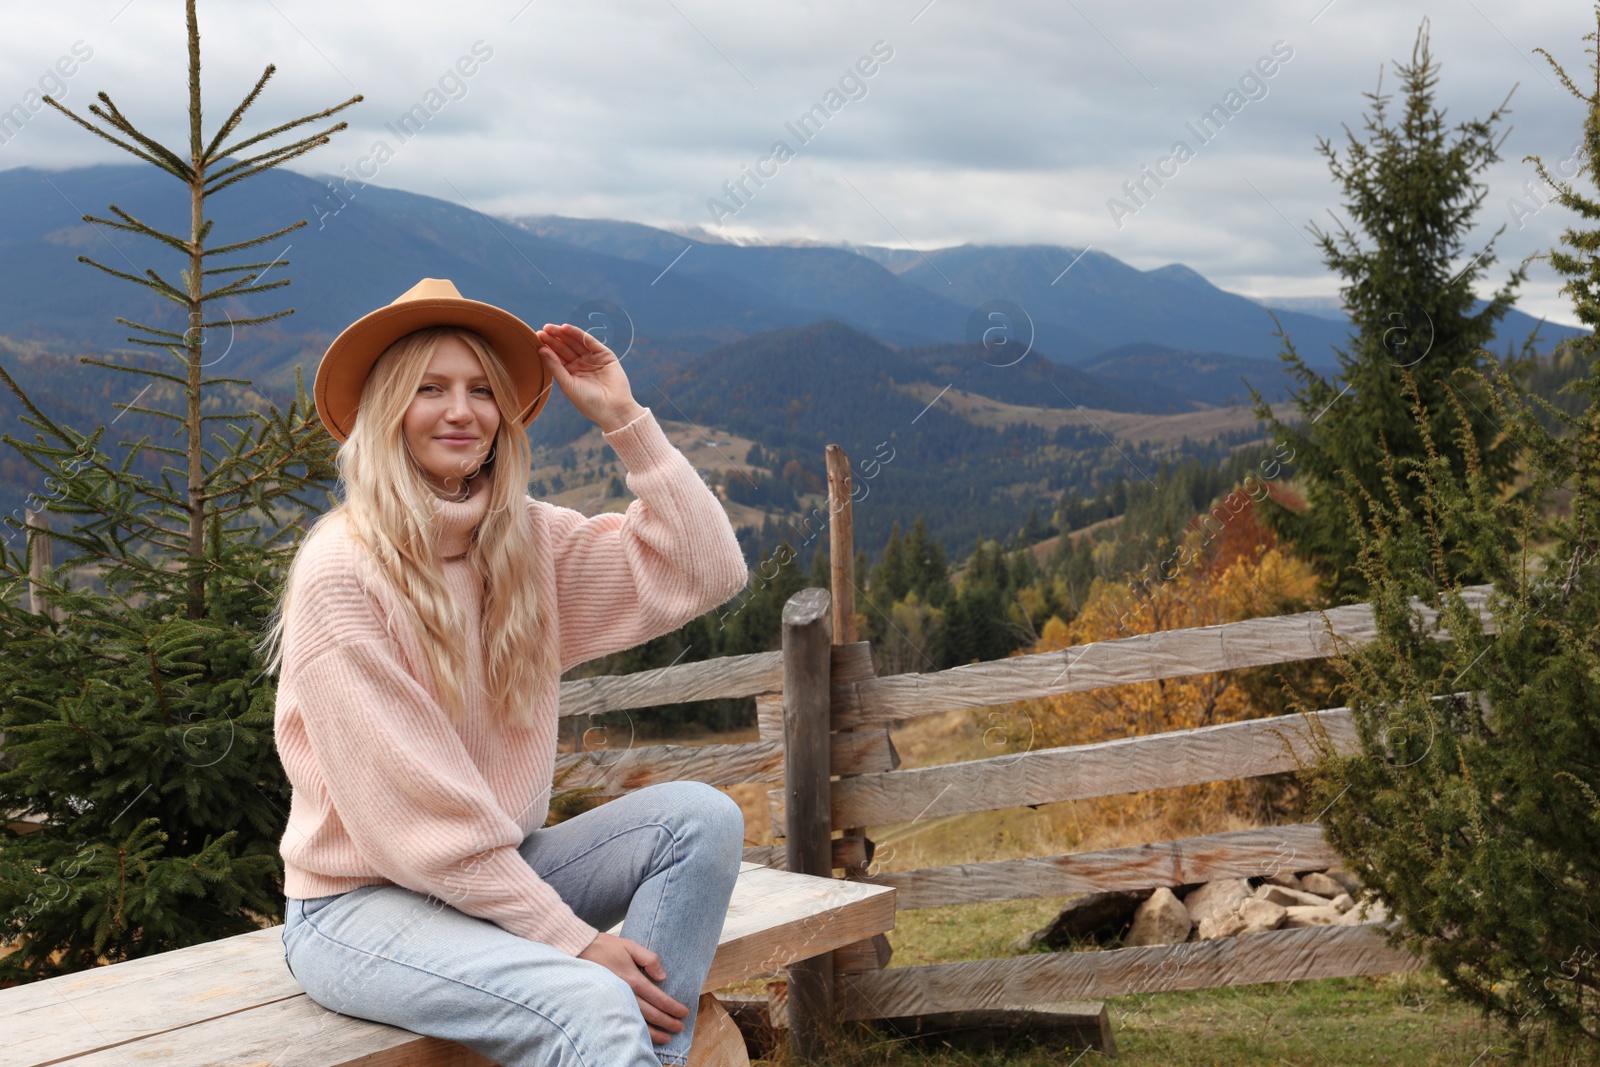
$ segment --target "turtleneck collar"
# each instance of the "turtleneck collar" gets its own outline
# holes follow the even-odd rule
[[[448,560],[465,555],[471,545],[472,533],[487,513],[489,478],[474,478],[469,483],[469,496],[465,501],[455,502],[439,497],[435,498],[438,511],[438,547],[440,558]]]

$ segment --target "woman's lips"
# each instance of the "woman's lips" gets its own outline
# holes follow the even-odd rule
[[[442,436],[435,439],[448,444],[454,444],[458,445],[475,443],[477,439],[469,436]]]

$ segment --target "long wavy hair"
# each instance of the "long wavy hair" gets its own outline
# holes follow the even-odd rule
[[[484,586],[481,631],[490,701],[506,722],[530,725],[538,683],[559,673],[558,652],[547,636],[553,632],[553,607],[536,594],[533,563],[544,546],[537,543],[526,509],[526,487],[531,474],[531,450],[518,420],[518,392],[506,367],[484,338],[462,327],[442,326],[414,331],[391,344],[375,363],[362,389],[355,426],[335,454],[344,501],[319,518],[306,534],[302,547],[337,515],[344,515],[347,529],[396,594],[419,638],[448,714],[459,725],[465,714],[469,673],[464,636],[469,620],[446,584],[437,550],[437,495],[405,441],[402,420],[441,340],[453,334],[477,354],[502,417],[493,444],[493,461],[480,468],[477,477],[487,477],[488,508],[465,558]],[[302,552],[297,552],[285,578],[279,603],[261,645],[269,673],[281,669],[284,623],[291,606]]]

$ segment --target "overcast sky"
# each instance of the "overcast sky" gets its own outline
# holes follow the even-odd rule
[[[1046,243],[1104,251],[1143,269],[1182,261],[1225,288],[1257,296],[1334,296],[1338,288],[1303,229],[1341,203],[1315,140],[1358,125],[1381,69],[1408,55],[1425,16],[1442,67],[1437,96],[1451,123],[1485,116],[1516,85],[1502,163],[1492,169],[1475,241],[1504,224],[1493,281],[1526,254],[1551,246],[1571,218],[1527,191],[1533,153],[1554,164],[1573,155],[1583,113],[1532,49],[1542,45],[1591,85],[1584,40],[1595,14],[1576,0],[1252,0],[1232,4],[911,0],[758,4],[708,0],[486,0],[355,2],[320,0],[201,0],[208,136],[269,61],[279,70],[247,121],[251,131],[364,94],[335,141],[290,165],[307,174],[348,172],[492,213],[618,218],[760,240],[815,239],[926,249],[964,243]],[[64,103],[82,110],[102,88],[143,128],[182,149],[185,65],[182,0],[58,0],[47,5],[5,0],[0,47],[0,110],[25,101],[64,55],[92,53],[65,81]],[[0,166],[62,167],[130,158],[45,108],[0,148]],[[1574,321],[1547,266],[1536,264],[1518,306],[1561,322]],[[1140,203],[1122,193],[1146,165],[1170,175]],[[1214,104],[1236,110],[1205,143],[1191,129]],[[789,126],[816,104],[828,118],[803,141]],[[428,120],[414,136],[398,128],[401,116],[420,105]],[[724,189],[750,170],[768,175],[734,199]]]

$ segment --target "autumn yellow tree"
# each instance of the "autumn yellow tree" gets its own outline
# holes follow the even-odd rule
[[[1253,504],[1248,503],[1224,522],[1199,516],[1161,567],[1119,582],[1096,581],[1080,613],[1069,623],[1052,616],[1029,652],[1040,653],[1146,633],[1211,625],[1305,609],[1315,594],[1316,581],[1311,567],[1281,546],[1272,532],[1258,522]],[[1212,725],[1269,715],[1260,678],[1248,685],[1240,672],[1220,672],[1061,695],[1018,703],[1005,717],[1010,748],[1068,746]],[[1085,825],[1082,837],[1115,843],[1139,832],[1142,840],[1175,838],[1247,824],[1262,794],[1251,782],[1225,782],[1097,799],[1073,805],[1077,816]]]

